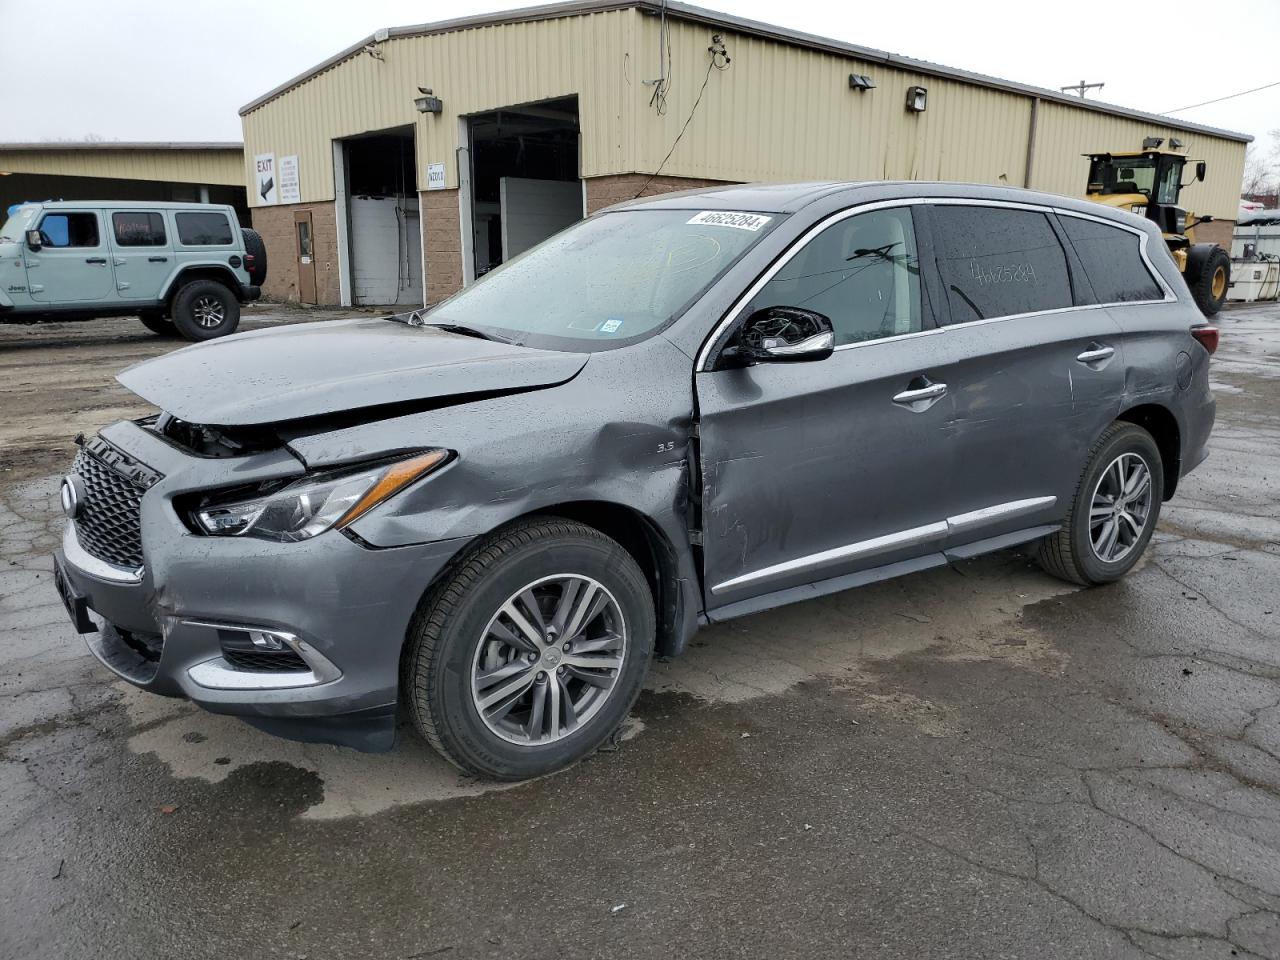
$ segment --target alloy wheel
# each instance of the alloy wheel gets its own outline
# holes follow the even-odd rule
[[[575,574],[562,574],[534,581],[512,594],[489,621],[471,664],[470,683],[473,705],[487,728],[502,739],[521,745],[539,745],[558,741],[586,725],[599,711],[617,686],[627,649],[626,627],[620,606],[611,592],[593,578]]]
[[[1140,540],[1150,518],[1153,494],[1150,469],[1146,461],[1137,453],[1123,453],[1114,459],[1102,473],[1095,488],[1091,502],[1089,535],[1094,555],[1105,563],[1115,563],[1125,558]]]
[[[225,310],[223,304],[218,298],[206,295],[198,298],[193,306],[193,315],[198,325],[207,329],[213,329],[222,324],[225,319]]]

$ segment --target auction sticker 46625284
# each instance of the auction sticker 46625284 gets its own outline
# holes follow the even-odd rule
[[[690,224],[713,225],[742,229],[754,232],[759,230],[771,221],[771,217],[753,213],[722,211],[705,211],[697,214],[686,222]]]

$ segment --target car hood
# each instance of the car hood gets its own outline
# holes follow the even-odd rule
[[[573,378],[587,363],[588,355],[532,349],[379,318],[362,318],[295,325],[261,330],[201,343],[128,368],[116,377],[126,388],[171,414],[192,423],[229,426],[275,423],[382,406],[517,392],[560,384]]]

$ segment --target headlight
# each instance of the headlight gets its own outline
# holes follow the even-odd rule
[[[408,459],[350,470],[314,474],[254,498],[203,506],[195,512],[195,521],[204,532],[218,536],[247,536],[279,542],[291,542],[309,539],[333,527],[342,528],[445,462],[449,451],[431,450]]]

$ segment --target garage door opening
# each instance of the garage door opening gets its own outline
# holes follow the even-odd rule
[[[577,97],[508,107],[467,118],[470,164],[473,276],[478,277],[583,217],[583,196],[579,168],[579,121]]]
[[[350,267],[352,302],[359,305],[423,305],[423,263],[419,203],[416,189],[414,132],[412,126],[377,132],[349,139],[344,142]]]

